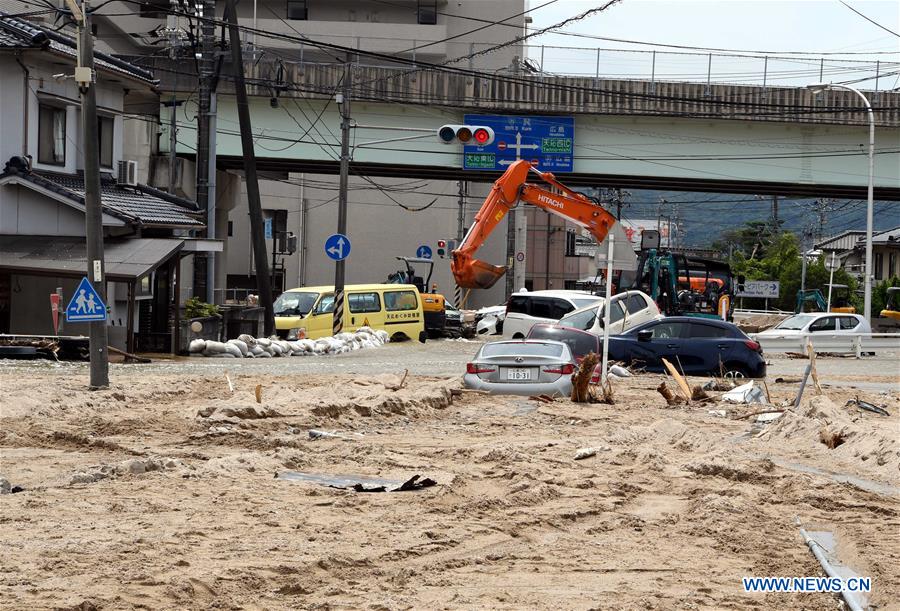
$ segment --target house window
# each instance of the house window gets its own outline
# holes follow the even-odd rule
[[[875,253],[874,258],[874,273],[875,279],[879,280],[883,279],[883,253]]]
[[[114,129],[114,119],[111,117],[98,116],[98,123],[99,155],[101,166],[107,168],[113,168],[113,151]]]
[[[435,25],[437,22],[437,0],[418,0],[417,20],[418,24],[431,25]]]
[[[900,275],[900,271],[897,267],[897,254],[894,252],[889,253],[888,277],[892,277]]]
[[[287,18],[290,20],[308,20],[308,0],[287,0]]]
[[[39,108],[39,127],[38,162],[56,165],[64,165],[66,160],[65,156],[66,150],[66,109],[41,104]]]

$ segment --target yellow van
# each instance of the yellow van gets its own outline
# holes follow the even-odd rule
[[[418,290],[414,285],[394,284],[361,284],[345,286],[343,325],[344,331],[352,332],[363,326],[386,331],[394,341],[401,339],[418,339],[423,342],[425,337],[423,308]],[[292,289],[281,294],[274,304],[274,310],[276,331],[280,337],[292,340],[302,338],[316,339],[333,335],[334,286],[315,286]]]

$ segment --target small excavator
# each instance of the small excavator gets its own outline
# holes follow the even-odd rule
[[[586,196],[565,186],[557,180],[552,173],[538,171],[528,160],[520,160],[512,163],[495,183],[467,233],[456,249],[452,251],[451,268],[458,287],[469,289],[489,289],[507,270],[507,266],[497,266],[475,258],[474,254],[485,242],[490,234],[508,212],[521,201],[535,206],[575,224],[591,233],[598,243],[602,243],[616,222],[615,217],[599,204]],[[526,182],[531,175],[546,183],[550,188]],[[631,245],[624,241],[629,250]]]
[[[431,339],[445,335],[446,319],[445,297],[434,290],[436,286],[429,289],[433,273],[434,263],[433,259],[414,257],[407,257],[397,256],[397,260],[405,264],[405,270],[400,270],[389,275],[387,283],[392,284],[412,284],[418,288],[422,301],[425,331]],[[421,266],[426,270],[422,275],[417,275],[414,264]]]

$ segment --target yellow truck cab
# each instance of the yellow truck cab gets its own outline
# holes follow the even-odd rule
[[[361,327],[366,326],[387,332],[394,341],[401,339],[415,339],[424,340],[425,334],[423,309],[418,289],[414,285],[394,284],[362,284],[345,286],[343,325],[345,331],[352,332]],[[292,289],[281,294],[274,304],[276,333],[282,338],[291,339],[307,338],[316,339],[333,335],[334,286],[312,286]]]

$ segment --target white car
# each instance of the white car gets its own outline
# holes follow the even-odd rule
[[[537,290],[512,294],[507,304],[505,318],[503,322],[503,336],[515,339],[521,339],[526,337],[534,324],[541,323],[553,324],[568,313],[601,300],[602,297],[583,291],[555,290]]]
[[[805,336],[818,333],[837,334],[848,334],[871,333],[871,327],[863,316],[856,314],[817,312],[819,313],[804,313],[796,314],[780,322],[774,327],[756,334],[757,337],[770,337],[774,336],[783,337]]]
[[[610,321],[610,326],[609,330],[611,335],[618,335],[631,328],[648,321],[663,318],[656,304],[648,294],[638,290],[631,290],[612,296],[611,300]],[[602,336],[604,332],[604,309],[605,299],[601,298],[599,302],[572,312],[561,318],[558,324],[592,333],[596,335]]]

